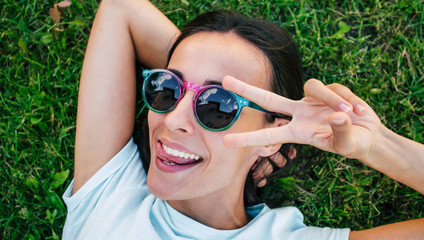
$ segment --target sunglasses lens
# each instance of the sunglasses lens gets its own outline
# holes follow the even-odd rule
[[[221,129],[226,127],[230,125],[233,121],[237,114],[238,105],[236,99],[228,92],[223,89],[217,88],[211,88],[202,92],[198,98],[196,102],[196,108],[197,116],[200,122],[207,127],[211,129]]]
[[[157,72],[151,74],[148,78],[144,88],[145,98],[147,104],[152,108],[157,111],[168,111],[172,109],[176,103],[180,95],[180,87],[177,80],[170,74],[165,72]]]

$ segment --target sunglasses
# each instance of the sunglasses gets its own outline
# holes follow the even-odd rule
[[[236,94],[226,90],[221,85],[212,85],[202,86],[181,80],[176,74],[170,71],[162,69],[155,69],[151,70],[143,70],[143,77],[144,79],[142,93],[144,102],[151,111],[163,114],[171,111],[176,107],[178,103],[184,96],[188,88],[196,93],[193,99],[193,109],[197,122],[204,128],[211,131],[222,131],[231,127],[239,116],[243,107],[250,107],[267,113],[271,113],[258,105]]]

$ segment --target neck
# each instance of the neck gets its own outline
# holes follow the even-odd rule
[[[232,200],[224,197],[220,194],[215,193],[211,196],[205,196],[194,199],[186,200],[167,200],[168,204],[181,213],[203,224],[216,229],[224,230],[228,230],[240,228],[246,225],[250,220],[250,216],[246,213],[243,200],[243,192]]]

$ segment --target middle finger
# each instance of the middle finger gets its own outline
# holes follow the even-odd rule
[[[249,100],[254,102],[262,107],[267,110],[273,112],[282,113],[288,115],[293,116],[294,106],[295,108],[296,101],[286,98],[266,90],[250,85],[230,76],[226,76],[223,80],[223,84],[224,88],[241,96]]]

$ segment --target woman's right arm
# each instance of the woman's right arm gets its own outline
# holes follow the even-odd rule
[[[305,87],[305,97],[300,101],[293,101],[247,84],[227,76],[223,83],[224,87],[237,93],[263,106],[267,106],[269,110],[291,115],[293,119],[289,124],[273,128],[264,129],[254,132],[232,134],[225,137],[224,142],[229,146],[237,147],[244,146],[267,145],[293,142],[307,144],[351,158],[356,158],[365,164],[410,187],[424,195],[424,145],[405,138],[391,131],[381,124],[380,120],[371,108],[365,102],[355,95],[347,88],[338,84],[326,86],[316,80],[308,81]],[[361,231],[352,231],[349,236],[349,240],[358,239],[364,240],[371,239],[424,239],[424,218],[385,225]],[[348,114],[344,113],[347,109],[339,109],[341,103],[350,108]]]
[[[144,65],[155,68],[160,68],[165,66],[168,53],[171,46],[180,32],[160,11],[148,1],[142,0],[102,0],[93,24],[84,60],[79,89],[75,151],[75,162],[73,194],[118,152],[131,138],[134,126],[136,86],[135,73],[135,61],[137,57]]]
[[[312,145],[323,150],[339,154],[345,157],[357,159],[363,163],[412,188],[424,195],[424,145],[401,136],[386,128],[372,109],[367,103],[355,95],[347,88],[339,84],[334,84],[326,86],[318,80],[309,80],[305,85],[305,97],[299,101],[290,100],[265,90],[257,88],[227,76],[223,83],[224,87],[237,93],[263,106],[267,106],[267,110],[294,116],[290,124],[260,130],[253,132],[230,134],[224,137],[224,143],[228,146],[238,147],[268,145],[294,142],[296,143]]]

